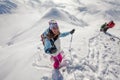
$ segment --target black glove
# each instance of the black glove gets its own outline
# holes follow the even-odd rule
[[[70,34],[73,34],[75,30],[76,29],[72,29],[70,32]]]
[[[50,48],[49,52],[52,54],[56,53],[57,52],[57,48],[55,47],[51,47],[53,48]]]

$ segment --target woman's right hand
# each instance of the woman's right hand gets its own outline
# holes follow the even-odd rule
[[[72,29],[70,32],[72,35],[75,31],[75,29]]]

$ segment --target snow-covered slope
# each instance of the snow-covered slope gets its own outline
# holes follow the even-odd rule
[[[82,74],[81,75],[83,79],[86,78],[88,78],[88,80],[93,80],[91,79],[98,80],[119,80],[120,78],[120,69],[119,71],[120,65],[120,60],[119,56],[120,50],[120,40],[119,38],[112,35],[108,33],[107,34],[101,33],[99,33],[99,34],[89,39],[89,53],[87,57],[81,61],[82,64],[80,65],[84,66],[83,69],[84,67],[83,71],[81,71]]]
[[[94,0],[90,1],[84,0],[32,0],[18,0],[20,1],[12,0],[6,0],[1,2],[0,3],[0,14],[0,28],[0,80],[51,80],[52,72],[53,68],[52,66],[53,62],[50,59],[50,55],[44,53],[44,48],[40,39],[40,35],[44,30],[48,28],[48,21],[51,19],[56,19],[60,28],[60,32],[64,32],[69,31],[74,28],[76,30],[73,36],[73,39],[71,44],[72,50],[71,48],[71,53],[73,60],[73,64],[69,66],[65,72],[63,72],[60,70],[64,80],[120,80],[120,57],[119,59],[120,53],[120,26],[119,20],[120,15],[119,11],[120,11],[119,7],[120,1],[118,0]],[[65,57],[69,62],[71,59],[69,49],[71,36],[67,36],[66,38],[61,38],[61,46],[64,52]],[[112,19],[116,24],[114,28],[108,30],[108,33],[106,34],[99,32],[99,29],[102,24]],[[13,14],[3,14],[3,13],[9,12]],[[5,2],[11,3],[9,4]]]

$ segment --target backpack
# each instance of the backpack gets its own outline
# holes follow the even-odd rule
[[[41,40],[44,47],[44,38],[45,40],[44,34],[41,34]]]

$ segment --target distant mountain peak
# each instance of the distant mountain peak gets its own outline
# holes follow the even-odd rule
[[[0,14],[12,13],[12,9],[14,9],[18,6],[16,4],[8,0],[2,0],[4,1],[0,1]]]
[[[66,16],[64,16],[65,14],[56,8],[52,8],[50,9],[49,9],[45,15],[44,14],[43,18],[48,18],[61,19],[61,18]]]
[[[43,15],[42,19],[53,19],[60,20],[70,23],[74,25],[81,26],[83,26],[88,25],[83,21],[78,19],[74,16],[63,10],[56,8],[52,8],[50,9]]]

